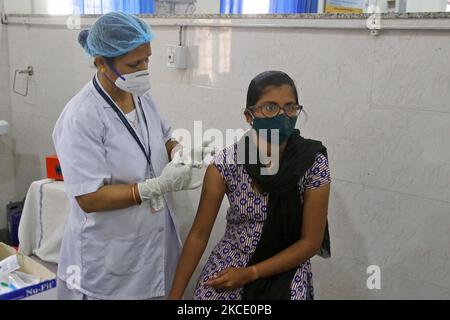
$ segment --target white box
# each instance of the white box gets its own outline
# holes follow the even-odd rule
[[[56,289],[57,282],[56,279],[56,275],[40,264],[29,257],[19,253],[13,248],[3,243],[0,243],[0,261],[12,255],[17,254],[18,261],[21,267],[19,271],[33,275],[39,276],[43,280],[38,284],[29,286],[24,288],[0,295],[0,300],[57,300]]]
[[[167,67],[171,68],[182,69],[186,69],[188,66],[188,47],[186,46],[169,45],[167,48]]]

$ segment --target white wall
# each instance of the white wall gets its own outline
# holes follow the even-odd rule
[[[241,28],[188,28],[186,42],[191,48],[192,67],[185,72],[165,68],[165,45],[178,43],[178,28],[154,26],[156,34],[151,61],[153,95],[161,111],[171,122],[174,128],[193,128],[193,120],[203,120],[203,128],[246,128],[241,114],[249,81],[259,72],[270,69],[286,70],[297,82],[301,100],[309,115],[309,122],[299,124],[304,136],[320,140],[328,147],[333,181],[329,214],[333,257],[329,260],[313,258],[317,299],[450,298],[450,236],[447,229],[450,224],[450,142],[447,138],[450,134],[450,79],[447,74],[450,67],[448,33],[440,31],[384,31],[380,37],[371,37],[366,30],[261,29]],[[92,76],[93,72],[76,41],[77,32],[55,27],[7,25],[11,71],[32,64],[35,69],[30,96],[26,99],[11,93],[13,134],[16,146],[16,195],[24,195],[31,181],[44,177],[44,156],[54,152],[51,140],[52,127],[65,104]],[[382,290],[368,291],[366,268],[373,264],[380,266]],[[227,204],[225,199],[207,252],[222,235]],[[189,193],[191,203],[181,213],[191,219],[198,202],[199,190]]]
[[[445,12],[447,5],[447,0],[406,0],[407,3],[406,8],[406,12]],[[389,12],[387,5],[388,0],[368,0],[370,4],[377,4],[380,8],[381,12]],[[396,0],[397,3],[402,0]]]
[[[4,10],[6,13],[29,14],[48,14],[48,0],[4,0],[5,6]]]
[[[33,13],[38,14],[48,14],[48,0],[5,0],[5,12],[10,13],[16,13],[29,14]],[[407,0],[407,12],[446,12],[447,0]],[[216,14],[220,13],[220,0],[197,0],[195,14]],[[387,0],[364,0],[362,1],[368,4],[377,4],[380,8],[382,12],[387,12]],[[323,6],[324,0],[319,0],[319,12],[323,12]],[[184,6],[179,6],[179,13],[183,13],[185,8]]]
[[[220,0],[196,0],[194,6],[195,4],[195,9],[194,14],[220,14]],[[185,3],[177,3],[175,7],[173,12],[169,10],[170,6],[165,4],[160,11],[155,13],[162,14],[179,14],[181,15],[186,13],[187,6],[190,3],[186,1]]]
[[[219,14],[220,12],[220,0],[197,0],[196,5],[197,10],[196,8],[195,14]]]
[[[47,0],[31,0],[32,2],[32,9],[34,14],[48,14],[49,10],[49,1]],[[58,0],[60,1],[62,0]]]
[[[4,0],[4,11],[7,13],[28,14],[29,14],[33,13],[32,8],[32,0]]]
[[[15,178],[14,167],[14,144],[10,134],[6,136],[0,136],[0,229],[6,228],[6,204],[10,201],[14,200],[15,192],[15,186],[14,182]],[[11,125],[11,114],[10,91],[10,78],[8,47],[7,30],[5,25],[0,24],[0,120],[7,120]],[[3,0],[0,0],[0,12],[3,12]]]
[[[5,4],[5,9],[4,7],[6,13],[29,14],[48,14],[48,10],[49,0],[4,0]]]
[[[4,10],[8,13],[35,14],[48,14],[48,10],[49,0],[5,0],[5,6]],[[196,9],[195,14],[220,14],[220,0],[196,0]],[[180,5],[180,10],[184,11],[185,7]]]
[[[407,12],[445,12],[447,6],[448,0],[425,0],[427,1],[419,0],[408,0],[407,3]]]

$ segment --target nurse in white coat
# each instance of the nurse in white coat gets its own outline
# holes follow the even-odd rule
[[[148,65],[151,49],[152,31],[145,22],[131,15],[120,13],[109,13],[99,18],[92,28],[81,32],[78,40],[87,53],[94,57],[98,71],[95,76],[65,107],[56,124],[53,134],[54,145],[61,164],[66,192],[71,202],[71,211],[67,221],[61,247],[58,271],[58,298],[66,299],[160,299],[165,297],[170,288],[181,246],[170,192],[196,188],[201,185],[201,181],[192,181],[192,166],[178,164],[171,161],[172,156],[181,146],[171,139],[171,128],[160,115],[148,92],[150,88]]]

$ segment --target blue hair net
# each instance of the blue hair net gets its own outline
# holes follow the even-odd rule
[[[91,29],[81,31],[78,38],[79,43],[91,57],[100,56],[111,58],[117,57],[128,53],[141,45],[153,40],[154,35],[150,27],[142,20],[132,15],[120,12],[111,12],[100,17],[94,24]]]

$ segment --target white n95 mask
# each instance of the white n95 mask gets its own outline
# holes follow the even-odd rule
[[[122,90],[136,95],[141,96],[148,92],[151,87],[150,80],[150,76],[148,70],[140,71],[128,74],[120,75],[115,82],[115,85]]]

